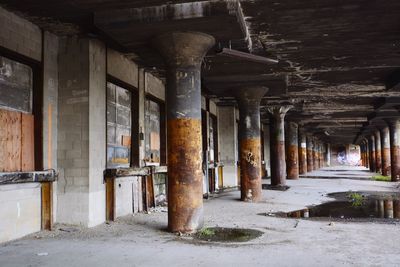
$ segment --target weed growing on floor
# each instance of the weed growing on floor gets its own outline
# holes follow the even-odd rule
[[[354,192],[348,194],[348,198],[351,200],[353,208],[354,207],[358,207],[362,206],[364,200],[364,196],[358,193]]]
[[[215,234],[215,230],[211,228],[203,228],[198,232],[198,236],[203,238],[208,237],[214,236]]]
[[[391,177],[390,176],[376,175],[372,177],[373,180],[378,181],[384,181],[389,182],[391,181]]]

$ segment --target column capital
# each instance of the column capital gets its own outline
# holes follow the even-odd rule
[[[268,112],[272,115],[272,116],[277,117],[283,118],[290,109],[293,108],[293,105],[277,105],[275,106],[271,106],[267,107]]]
[[[156,36],[151,42],[152,46],[157,49],[162,56],[166,64],[170,67],[200,67],[204,57],[208,51],[215,43],[215,39],[210,35],[198,32],[182,31],[177,31],[175,32],[169,32]]]

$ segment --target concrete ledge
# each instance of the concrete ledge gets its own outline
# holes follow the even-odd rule
[[[40,182],[55,182],[58,176],[55,170],[46,170],[48,171],[26,172],[0,172],[0,185],[9,184],[25,183]]]

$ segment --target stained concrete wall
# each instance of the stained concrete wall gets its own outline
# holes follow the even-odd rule
[[[18,238],[41,230],[41,191],[39,182],[26,184],[0,185],[0,243]],[[42,33],[39,27],[20,17],[0,7],[0,47],[7,49],[24,56],[37,61],[42,61]],[[44,78],[48,77],[52,75],[47,67],[47,60],[51,53],[45,53]],[[43,87],[44,94],[47,98],[47,88]]]
[[[58,187],[57,222],[80,224],[90,227],[102,223],[105,219],[105,188],[103,182],[103,172],[105,168],[106,150],[106,115],[106,99],[106,50],[104,45],[98,41],[85,39],[79,39],[75,37],[63,38],[60,42],[59,67],[59,100],[58,165],[60,173]]]
[[[138,88],[138,65],[120,53],[112,49],[108,48],[107,51],[107,73],[112,76],[134,87]]]
[[[162,80],[161,80],[150,73],[146,72],[145,75],[145,90],[146,94],[149,94],[159,99],[160,100],[165,101],[165,86]]]
[[[58,45],[59,41],[57,36],[48,32],[44,32],[43,53],[44,53],[43,58],[43,169],[53,169],[57,170],[57,142],[58,120]],[[57,207],[57,182],[53,182],[53,207]],[[57,209],[53,208],[53,221],[56,221],[57,217]]]
[[[227,106],[218,106],[218,137],[220,156],[220,162],[224,165],[223,170],[223,183],[224,187],[237,186],[237,157],[238,143],[236,116],[237,111],[235,107]]]
[[[40,188],[40,184],[34,183],[30,183],[28,184],[6,185],[0,185],[0,242],[4,242],[22,237],[28,234],[40,231],[41,227],[41,207],[40,196],[41,192]]]
[[[20,54],[33,59],[37,61],[41,61],[42,55],[42,34],[40,28],[27,20],[20,17],[0,7],[0,46],[16,52]]]

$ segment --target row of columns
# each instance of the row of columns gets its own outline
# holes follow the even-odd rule
[[[202,164],[201,105],[201,64],[206,53],[215,43],[214,38],[206,34],[194,32],[173,32],[160,35],[153,40],[152,44],[157,49],[164,60],[166,67],[167,136],[168,180],[168,229],[173,232],[192,232],[202,227],[203,223]],[[276,186],[284,186],[286,182],[286,173],[289,179],[297,179],[300,174],[317,169],[324,166],[323,144],[314,138],[298,130],[298,126],[291,122],[288,129],[287,152],[288,157],[286,160],[284,117],[291,106],[269,107],[271,115],[271,185]],[[248,202],[259,202],[262,198],[261,169],[260,101],[267,91],[266,87],[246,87],[235,90],[240,113],[239,126],[239,155],[241,182],[241,200]]]
[[[365,138],[361,143],[361,157],[362,165],[370,169],[370,171],[380,173],[385,176],[391,176],[391,181],[400,181],[400,119],[394,118],[392,119],[385,119],[387,125],[381,127]]]

